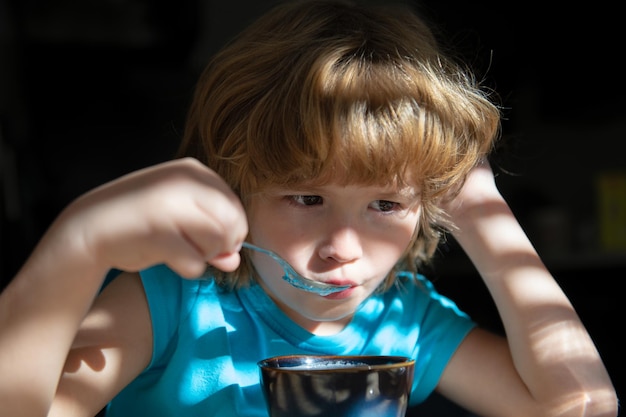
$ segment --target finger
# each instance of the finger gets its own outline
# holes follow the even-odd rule
[[[181,276],[185,278],[198,278],[203,274],[207,266],[206,258],[203,252],[199,250],[197,246],[178,231],[173,231],[165,233],[159,234],[152,237],[152,244],[145,249],[151,253],[147,256],[154,260],[147,265],[140,265],[140,268],[151,266],[156,263],[162,263],[167,265]]]
[[[236,270],[240,266],[241,258],[239,252],[232,252],[234,253],[221,254],[209,260],[208,263],[217,268],[223,271],[227,272],[231,272]]]

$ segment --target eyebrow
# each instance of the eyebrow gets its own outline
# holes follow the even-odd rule
[[[421,193],[415,187],[407,186],[389,191],[385,188],[392,188],[391,187],[378,186],[382,189],[375,191],[381,199],[393,199],[399,196],[410,201],[416,201],[420,199]],[[293,187],[286,187],[282,189],[283,191],[296,193],[297,194],[307,193],[316,194],[324,194],[323,185],[300,184],[299,186]]]
[[[384,195],[399,195],[403,197],[414,199],[419,197],[420,193],[416,192],[414,189],[410,189],[404,188],[405,189],[398,190],[394,192],[386,192],[381,194]]]
[[[398,196],[400,196],[409,200],[418,200],[420,197],[420,192],[413,187],[404,187],[392,192],[384,192],[380,195],[384,198],[388,197],[391,198]]]

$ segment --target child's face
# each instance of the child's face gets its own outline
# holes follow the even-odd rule
[[[392,186],[329,185],[311,187],[303,186],[297,189],[284,189],[274,188],[252,198],[249,213],[251,242],[277,253],[293,266],[302,275],[320,281],[354,285],[349,289],[325,297],[294,288],[282,279],[283,272],[278,264],[264,254],[252,253],[252,260],[261,278],[261,285],[288,316],[310,331],[320,333],[337,331],[348,321],[358,306],[372,294],[406,250],[416,229],[419,215],[419,191],[410,187],[399,189]]]

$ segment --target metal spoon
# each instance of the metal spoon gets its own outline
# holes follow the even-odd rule
[[[266,254],[276,261],[282,267],[285,274],[282,278],[296,288],[315,293],[323,296],[342,291],[350,287],[349,285],[337,285],[320,282],[304,277],[296,272],[285,260],[272,251],[261,248],[247,242],[243,242],[242,246],[246,248]]]

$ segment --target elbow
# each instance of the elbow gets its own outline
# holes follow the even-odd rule
[[[568,399],[550,407],[550,412],[545,415],[555,417],[616,417],[619,413],[619,400],[613,386],[605,387],[604,388],[579,392]]]
[[[611,386],[593,393],[586,393],[580,416],[583,417],[594,417],[598,416],[615,417],[619,415],[619,399],[615,390],[612,386]]]

